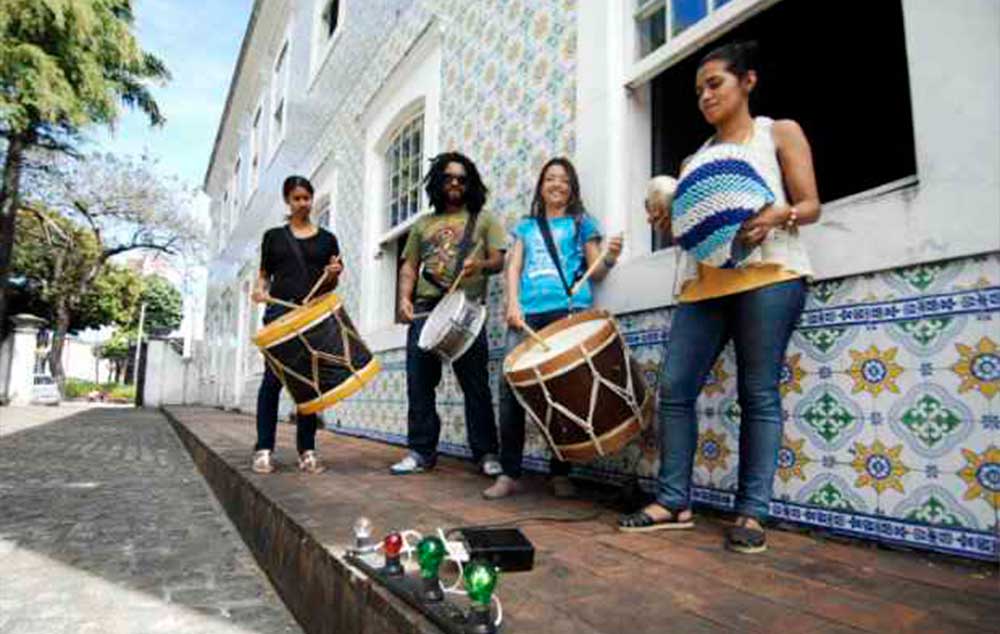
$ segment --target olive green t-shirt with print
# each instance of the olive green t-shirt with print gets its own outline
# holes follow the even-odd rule
[[[422,218],[415,223],[410,232],[403,253],[403,258],[418,269],[418,279],[416,287],[416,300],[432,301],[440,298],[453,282],[460,246],[470,214],[464,208],[461,212],[445,213],[436,213]],[[477,243],[481,245],[475,256],[480,259],[487,257],[484,249],[501,250],[506,247],[506,236],[503,226],[495,216],[484,211],[479,213],[468,252],[471,253]],[[480,300],[486,293],[486,276],[481,273],[463,278],[461,286],[471,300]],[[439,286],[433,284],[425,278],[430,276]]]

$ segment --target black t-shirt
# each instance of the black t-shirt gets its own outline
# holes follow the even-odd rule
[[[294,237],[286,226],[271,228],[263,236],[261,251],[261,268],[270,279],[269,294],[275,298],[298,303],[302,301],[322,275],[324,267],[329,264],[332,257],[341,254],[336,236],[321,227],[312,237],[302,239]],[[293,250],[289,238],[295,239],[300,248],[306,269],[306,275]]]

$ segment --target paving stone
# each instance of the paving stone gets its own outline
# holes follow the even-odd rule
[[[157,411],[102,407],[84,408],[64,405],[58,408],[0,408],[0,634],[23,634],[141,634],[301,634],[301,629],[284,606],[219,507],[167,420]]]

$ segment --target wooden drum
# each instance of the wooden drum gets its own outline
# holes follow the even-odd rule
[[[565,461],[584,462],[619,451],[645,427],[652,415],[653,401],[637,363],[632,359],[614,318],[605,310],[590,310],[574,314],[551,324],[537,333],[549,350],[533,339],[527,339],[512,350],[504,361],[504,374],[514,394],[549,443],[556,457]]]

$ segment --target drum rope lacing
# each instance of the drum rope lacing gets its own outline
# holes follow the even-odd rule
[[[601,385],[606,387],[625,402],[632,411],[637,421],[642,421],[641,405],[635,397],[633,392],[634,384],[631,361],[627,352],[627,348],[623,348],[623,355],[626,372],[626,384],[624,388],[603,377],[594,364],[591,356],[582,342],[576,347],[585,360],[591,373],[592,384],[589,402],[588,421],[583,419],[570,410],[553,399],[551,394],[538,366],[533,366],[532,371],[545,397],[546,403],[545,423],[543,424],[538,416],[528,404],[517,389],[512,390],[519,403],[545,437],[558,460],[563,461],[563,455],[550,431],[553,411],[557,411],[565,417],[579,426],[587,433],[597,450],[599,457],[606,455],[601,441],[594,431],[593,421]],[[617,323],[611,321],[615,334],[624,344],[624,339]]]
[[[360,371],[354,366],[351,356],[351,351],[350,335],[360,340],[360,337],[353,328],[347,326],[335,310],[331,310],[330,314],[337,322],[340,327],[340,336],[344,351],[344,356],[334,355],[315,349],[304,335],[300,326],[295,328],[295,335],[309,352],[311,356],[312,379],[307,378],[291,369],[286,367],[266,349],[261,349],[264,357],[283,385],[287,386],[286,374],[311,387],[318,397],[323,395],[320,390],[319,367],[319,359],[325,359],[335,364],[348,368],[354,378],[358,377]]]

